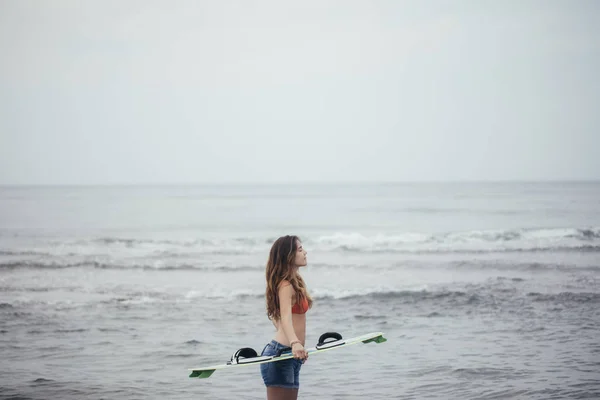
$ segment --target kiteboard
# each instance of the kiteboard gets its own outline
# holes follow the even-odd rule
[[[280,361],[293,358],[291,351],[284,352],[278,355],[266,356],[260,356],[253,348],[241,348],[232,355],[230,360],[223,364],[211,366],[192,368],[188,368],[191,372],[189,378],[208,378],[217,370],[224,370],[244,366],[261,364]],[[374,332],[347,339],[343,339],[339,333],[335,332],[327,332],[320,336],[319,341],[315,347],[306,349],[309,355],[316,354],[331,350],[340,348],[359,343],[382,343],[387,341],[382,332]]]

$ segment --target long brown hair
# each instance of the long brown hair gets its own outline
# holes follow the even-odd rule
[[[305,283],[301,276],[297,272],[297,268],[293,268],[297,250],[300,240],[297,236],[289,235],[278,238],[272,245],[266,267],[266,296],[267,314],[270,320],[279,320],[281,316],[278,291],[280,283],[285,279],[290,282],[296,294],[296,302],[300,303],[304,297],[308,300],[309,308],[312,306],[312,299],[308,293]]]

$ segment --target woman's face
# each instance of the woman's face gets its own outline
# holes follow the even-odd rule
[[[306,266],[307,264],[307,253],[305,249],[303,247],[301,242],[297,240],[297,248],[295,257],[294,262],[295,266],[298,267]]]

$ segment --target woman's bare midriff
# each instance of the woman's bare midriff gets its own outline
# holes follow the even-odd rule
[[[296,335],[298,339],[304,347],[305,343],[306,321],[306,314],[292,314],[292,324]],[[277,330],[274,340],[285,346],[290,346],[290,341],[285,334],[278,321],[275,323]]]

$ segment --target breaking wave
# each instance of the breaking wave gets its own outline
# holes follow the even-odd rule
[[[553,229],[527,229],[496,231],[472,231],[431,234],[411,233],[406,233],[395,235],[381,235],[367,236],[357,233],[341,233],[320,237],[317,241],[319,247],[348,252],[404,253],[472,253],[507,252],[579,251],[600,252],[600,228],[557,228]]]
[[[261,264],[249,265],[218,265],[170,262],[158,264],[147,264],[142,262],[120,263],[90,261],[76,262],[63,262],[50,260],[46,261],[28,261],[0,262],[0,269],[18,269],[22,268],[41,269],[51,269],[86,268],[116,270],[178,271],[207,271],[227,273],[234,273],[243,271],[250,272],[262,273],[265,267]],[[509,262],[501,263],[482,260],[472,260],[457,262],[449,262],[442,266],[434,265],[435,268],[469,269],[478,270],[491,268],[504,270],[527,271],[545,270],[564,271],[600,271],[600,265],[578,265],[534,262],[524,263]],[[362,269],[388,271],[402,270],[406,265],[397,263],[384,265],[311,264],[311,269],[320,270],[337,270]],[[424,265],[419,265],[420,268],[430,268],[429,264],[425,263]]]
[[[0,269],[29,268],[51,269],[74,268],[171,270],[200,270],[223,271],[257,270],[265,267],[261,261],[267,255],[272,238],[249,238],[234,237],[209,239],[155,240],[109,237],[98,238],[57,241],[37,245],[31,248],[0,249]],[[552,229],[526,229],[495,231],[469,231],[431,234],[413,233],[367,235],[359,233],[340,233],[302,238],[309,252],[324,254],[405,254],[410,255],[431,254],[435,255],[454,254],[485,254],[559,252],[600,253],[600,228],[556,228]],[[530,269],[549,267],[545,264],[535,265],[531,264],[525,267]],[[251,256],[252,265],[236,256]],[[367,267],[383,268],[376,264]]]

